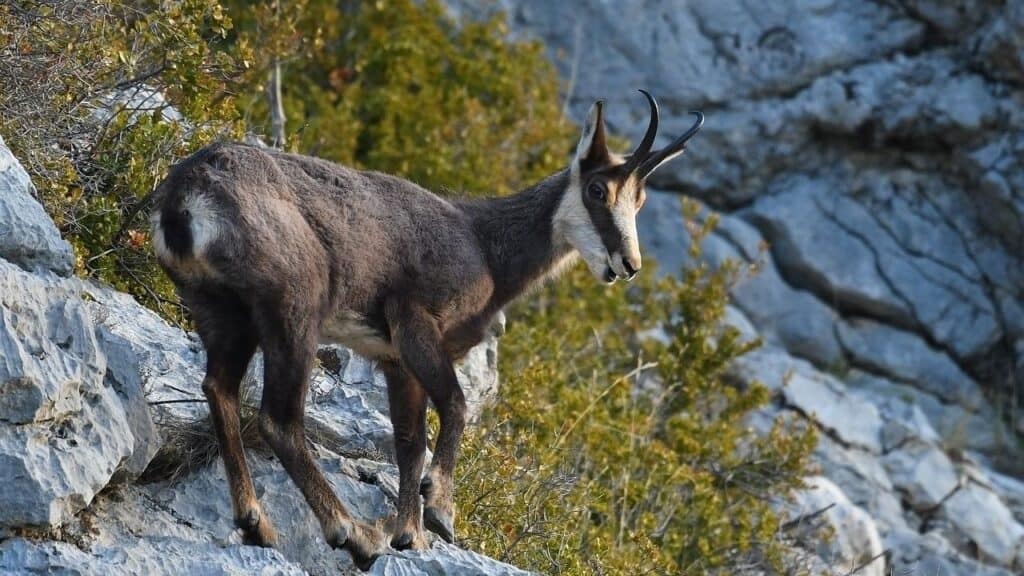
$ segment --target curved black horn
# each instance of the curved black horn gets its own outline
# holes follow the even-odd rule
[[[645,178],[664,162],[672,158],[683,151],[687,142],[700,130],[704,122],[704,115],[698,110],[689,112],[697,117],[696,122],[683,134],[671,143],[663,148],[655,152],[648,158],[643,163],[637,170],[637,175],[641,178]]]
[[[626,171],[631,172],[647,159],[654,142],[657,133],[659,121],[659,111],[657,102],[651,94],[645,90],[641,89],[639,91],[647,98],[650,108],[651,114],[649,124],[643,139],[631,155],[625,166]]]

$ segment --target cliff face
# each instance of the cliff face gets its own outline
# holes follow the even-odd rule
[[[610,128],[637,141],[646,124],[646,105],[635,89],[648,88],[662,102],[662,140],[686,130],[689,109],[702,109],[708,120],[685,157],[659,172],[650,185],[658,191],[641,213],[640,236],[665,272],[684,267],[687,242],[677,197],[685,194],[722,213],[722,223],[705,245],[705,258],[716,263],[728,258],[760,264],[760,272],[733,289],[733,320],[768,344],[735,368],[737,379],[758,379],[776,389],[776,403],[759,423],[793,415],[813,421],[823,431],[818,457],[824,476],[869,518],[856,526],[881,538],[855,536],[851,550],[822,551],[863,559],[888,548],[894,572],[998,574],[1024,571],[1024,487],[1019,478],[1024,361],[1024,1],[956,0],[748,2],[744,0],[643,2],[501,0],[486,4],[449,0],[452,11],[477,18],[497,9],[507,11],[513,35],[543,41],[568,83],[567,111],[579,121],[593,100],[606,99]]]
[[[280,551],[241,545],[233,526],[227,483],[217,457],[200,388],[204,361],[201,344],[192,336],[170,326],[126,295],[70,276],[73,252],[33,197],[28,176],[0,139],[0,574],[158,575],[197,574],[324,574],[357,573],[347,553],[328,549],[310,509],[278,463],[257,447],[249,447],[249,459],[259,496],[282,536]],[[356,516],[373,523],[393,515],[397,491],[397,469],[391,461],[391,430],[383,381],[370,364],[338,346],[320,350],[321,365],[311,385],[306,419],[319,461],[336,492]],[[440,542],[428,553],[397,553],[377,561],[370,574],[526,574],[512,567]],[[473,409],[497,389],[496,344],[493,337],[473,350],[459,371]],[[245,403],[258,407],[260,362],[252,366]]]

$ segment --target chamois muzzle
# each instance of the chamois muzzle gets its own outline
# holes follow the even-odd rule
[[[617,251],[614,255],[610,256],[609,262],[603,275],[603,280],[607,283],[613,283],[619,279],[623,279],[629,282],[633,280],[637,277],[641,264],[639,260],[626,256],[621,256]]]
[[[612,268],[609,266],[607,266],[604,275],[604,281],[609,284],[615,282],[617,278],[617,275]]]
[[[631,258],[624,257],[622,261],[623,267],[627,275],[625,279],[628,281],[632,281],[636,277],[641,266],[639,262],[634,263]]]

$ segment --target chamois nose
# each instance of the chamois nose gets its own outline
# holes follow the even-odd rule
[[[624,257],[622,260],[623,267],[627,275],[625,280],[631,281],[637,276],[638,272],[642,265],[640,260],[629,257]]]

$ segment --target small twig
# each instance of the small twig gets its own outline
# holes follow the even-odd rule
[[[822,515],[835,506],[837,504],[834,502],[818,510],[808,514],[802,515],[781,525],[779,529],[780,532],[785,532],[793,529],[806,521],[812,520]]]
[[[188,390],[169,384],[165,384],[165,387],[174,391],[187,395],[192,395],[193,391]]]
[[[887,549],[869,559],[863,563],[852,570],[841,576],[851,576],[855,574],[874,562],[880,558],[888,556],[889,550]]]
[[[171,404],[182,403],[204,403],[207,401],[204,399],[174,399],[170,400],[150,401],[147,403],[152,406],[155,405]]]
[[[637,367],[626,374],[616,379],[604,390],[596,397],[591,402],[577,417],[567,429],[562,434],[561,432],[552,449],[556,449],[561,445],[563,440],[568,437],[578,424],[593,410],[595,406],[617,386],[644,371],[657,366],[657,362],[650,362]]]
[[[122,219],[121,225],[111,240],[111,246],[110,250],[115,250],[128,228],[133,224],[135,219],[140,211],[149,204],[152,198],[153,192],[152,190],[132,206],[127,214]]]
[[[167,62],[166,55],[165,53],[163,62],[160,66],[150,71],[130,79],[124,80],[114,85],[114,89],[123,89],[133,85],[140,84],[164,72],[167,68]]]

